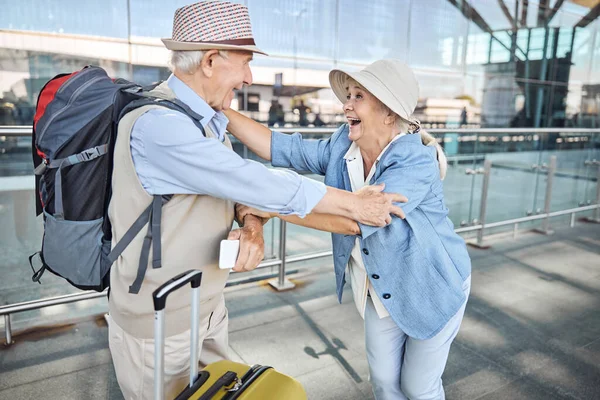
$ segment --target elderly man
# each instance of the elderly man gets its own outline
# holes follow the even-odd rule
[[[235,91],[253,82],[249,65],[254,53],[264,54],[254,43],[247,7],[238,4],[206,1],[180,8],[175,13],[172,39],[162,39],[171,54],[172,76],[153,91],[158,97],[178,99],[203,118],[201,122],[207,136],[183,113],[153,105],[139,108],[125,115],[120,122],[114,156],[113,193],[109,213],[113,226],[113,241],[118,243],[136,217],[152,201],[153,195],[175,194],[162,208],[162,268],[147,268],[137,295],[128,291],[129,284],[138,276],[143,235],[138,235],[117,260],[111,271],[111,294],[109,300],[109,344],[119,384],[127,399],[152,398],[153,376],[153,313],[151,294],[161,283],[190,268],[203,270],[200,311],[200,366],[228,357],[228,319],[223,293],[229,271],[217,267],[219,242],[227,237],[240,240],[240,251],[234,271],[254,269],[262,259],[264,246],[261,220],[253,216],[245,216],[242,229],[231,232],[235,202],[277,213],[304,216],[312,211],[348,217],[367,224],[382,226],[391,220],[390,213],[402,215],[401,210],[392,203],[406,200],[403,196],[383,193],[381,186],[354,193],[338,190],[287,171],[270,170],[261,164],[240,158],[233,150],[225,132],[228,122],[222,111],[229,108]],[[185,387],[189,369],[189,322],[190,302],[188,293],[174,293],[167,304],[165,367],[165,393],[171,398]]]

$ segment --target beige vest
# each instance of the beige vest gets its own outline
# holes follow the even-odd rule
[[[138,338],[152,338],[154,315],[152,292],[159,286],[173,277],[190,269],[202,270],[200,318],[205,321],[219,303],[230,271],[218,269],[218,253],[221,240],[226,239],[232,225],[234,210],[232,202],[204,195],[184,195],[178,194],[162,207],[161,229],[162,249],[162,268],[152,269],[150,254],[149,263],[141,289],[138,294],[129,294],[128,289],[136,277],[143,239],[147,231],[147,225],[140,232],[112,266],[110,287],[109,308],[112,319],[127,332]],[[108,212],[112,225],[112,246],[116,244],[153,199],[141,185],[134,167],[130,147],[130,137],[134,121],[150,109],[158,107],[151,105],[139,108],[127,114],[119,123],[117,140],[115,146],[112,184],[113,192]],[[189,286],[180,289],[169,296],[166,306],[166,337],[186,331],[190,327],[190,309],[191,295]],[[161,97],[171,98],[176,97],[164,82],[155,89]],[[212,131],[206,129],[207,137],[216,137]],[[225,145],[231,149],[231,142],[226,137]]]

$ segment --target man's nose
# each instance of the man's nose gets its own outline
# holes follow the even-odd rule
[[[244,79],[244,83],[249,86],[252,84],[253,80],[252,72],[249,66],[248,65],[245,75]]]

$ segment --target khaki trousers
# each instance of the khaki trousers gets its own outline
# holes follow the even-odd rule
[[[109,317],[109,346],[118,382],[126,400],[153,399],[154,379],[154,339],[139,339],[127,333]],[[165,339],[165,361],[164,386],[166,399],[173,399],[189,384],[190,362],[190,330]],[[199,338],[199,362],[200,368],[219,360],[228,359],[228,314],[222,297],[219,304],[210,317],[200,323]]]

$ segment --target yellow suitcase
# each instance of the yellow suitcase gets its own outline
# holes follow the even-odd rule
[[[194,355],[198,355],[198,335],[199,323],[198,318],[199,294],[202,272],[197,270],[190,270],[173,278],[154,291],[153,296],[155,315],[155,345],[154,396],[156,400],[162,400],[164,396],[164,312],[167,296],[174,291],[189,283],[192,287],[192,313],[190,372],[190,383],[176,398],[176,400],[291,400],[307,400],[307,396],[301,384],[294,379],[277,371],[271,367],[258,365],[251,366],[226,360],[212,363],[198,373],[198,361]]]

